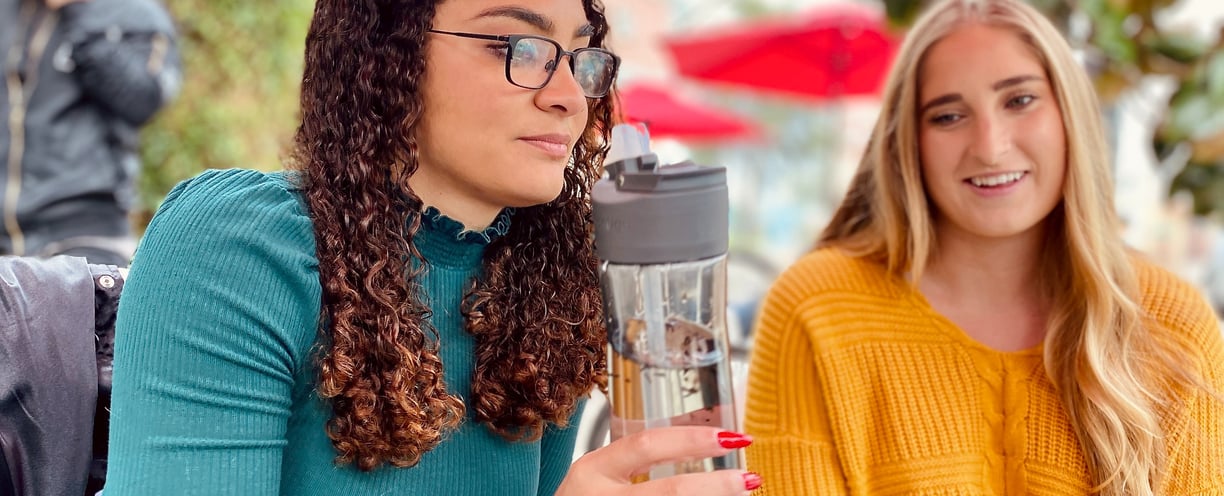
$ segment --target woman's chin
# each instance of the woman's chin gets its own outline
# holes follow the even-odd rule
[[[551,188],[538,187],[522,191],[516,197],[512,198],[507,206],[517,208],[525,208],[549,203],[558,198],[562,189],[562,184],[558,183],[555,188]]]

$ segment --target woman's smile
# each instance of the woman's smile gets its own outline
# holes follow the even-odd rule
[[[964,184],[977,194],[984,197],[998,197],[1010,194],[1026,183],[1029,176],[1028,171],[1012,171],[985,175],[974,176],[964,180]]]

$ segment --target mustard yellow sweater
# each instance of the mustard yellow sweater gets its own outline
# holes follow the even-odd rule
[[[1090,487],[1084,455],[1043,367],[1041,349],[999,353],[976,342],[931,308],[921,294],[880,266],[827,249],[807,255],[779,278],[763,305],[751,360],[745,428],[756,440],[747,450],[748,468],[763,475],[765,483],[757,495],[1084,495]],[[1224,495],[1224,403],[1197,391],[1182,398],[1163,419],[1171,461],[1162,495]],[[1185,341],[1202,354],[1187,358],[1215,391],[1224,392],[1224,340],[1212,311],[1193,288],[1152,264],[1136,261],[1143,292],[1141,303],[1158,324],[1152,331]]]

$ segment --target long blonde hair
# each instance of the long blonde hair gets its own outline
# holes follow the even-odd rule
[[[1119,234],[1120,224],[1113,209],[1113,191],[1109,155],[1101,123],[1099,106],[1090,80],[1057,29],[1036,10],[1017,0],[947,0],[932,7],[916,22],[898,54],[884,92],[884,105],[849,191],[816,246],[836,246],[852,254],[880,261],[898,276],[908,272],[916,282],[928,264],[935,244],[931,207],[923,186],[919,161],[918,122],[919,75],[924,55],[949,33],[968,22],[1007,28],[1026,43],[1045,69],[1060,107],[1067,144],[1067,169],[1062,202],[1046,219],[1047,233],[1041,285],[1052,303],[1044,349],[1045,369],[1054,384],[1086,456],[1087,467],[1100,495],[1153,495],[1166,465],[1164,434],[1158,411],[1168,402],[1167,386],[1180,380],[1191,381],[1192,374],[1176,360],[1175,345],[1154,340],[1147,333],[1149,323],[1138,302],[1139,282]]]

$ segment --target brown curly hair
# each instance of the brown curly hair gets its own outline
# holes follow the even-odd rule
[[[421,226],[421,201],[406,181],[418,167],[413,135],[425,107],[419,89],[425,69],[426,36],[439,1],[319,0],[308,32],[301,98],[301,118],[291,162],[299,174],[313,221],[323,298],[315,360],[319,370],[317,392],[333,409],[325,430],[338,453],[336,462],[370,470],[382,465],[413,466],[464,418],[465,402],[447,392],[435,331],[417,281],[423,269],[410,261],[421,257],[412,240]],[[612,117],[610,97],[589,100],[588,129],[576,145],[561,194],[550,203],[515,210],[509,233],[487,246],[480,274],[462,303],[467,330],[475,336],[476,361],[470,402],[476,420],[509,440],[537,440],[548,423],[564,427],[580,399],[594,387],[606,388],[604,334],[589,198],[591,186],[599,177]],[[590,46],[602,46],[608,27],[600,0],[582,0],[587,19],[596,28]]]

